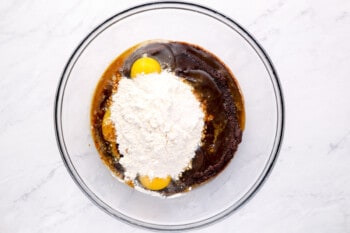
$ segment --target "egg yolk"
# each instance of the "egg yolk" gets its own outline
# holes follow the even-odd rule
[[[110,120],[111,112],[109,108],[105,113],[103,117],[102,124],[102,132],[104,139],[110,142],[114,142],[115,140],[115,134],[114,125],[111,119]]]
[[[171,177],[169,176],[168,176],[164,178],[160,178],[156,177],[151,179],[147,176],[141,176],[140,175],[139,180],[143,186],[147,189],[155,191],[163,189],[167,187],[171,181]]]
[[[135,78],[136,76],[140,74],[159,73],[161,72],[161,66],[159,62],[155,59],[150,57],[141,57],[134,62],[131,68],[131,78]]]

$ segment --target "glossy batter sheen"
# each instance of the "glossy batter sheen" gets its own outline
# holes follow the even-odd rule
[[[121,76],[130,77],[131,67],[136,60],[146,54],[160,62],[162,69],[171,71],[192,85],[205,113],[205,128],[201,146],[196,150],[194,159],[192,161],[192,168],[184,172],[179,180],[173,180],[166,188],[159,191],[162,195],[170,195],[185,191],[210,179],[223,170],[232,158],[242,137],[242,131],[244,127],[244,112],[243,99],[238,86],[232,74],[219,59],[210,53],[197,46],[180,42],[150,42],[145,45],[133,47],[117,58],[107,69],[97,87],[92,105],[91,118],[92,131],[95,143],[103,161],[113,172],[123,179],[124,169],[118,162],[120,156],[117,144],[106,141],[103,137],[101,126],[104,114],[110,103],[110,97],[115,90]],[[138,182],[128,184],[134,186]]]

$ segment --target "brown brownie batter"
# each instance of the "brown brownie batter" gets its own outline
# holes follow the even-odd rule
[[[205,113],[205,125],[201,145],[196,151],[192,163],[192,168],[183,172],[179,180],[172,180],[168,186],[158,192],[166,196],[185,191],[210,179],[222,171],[233,157],[238,145],[241,141],[244,124],[244,112],[243,99],[237,83],[232,74],[224,64],[214,55],[195,45],[181,42],[149,42],[142,46],[138,45],[128,50],[114,61],[107,69],[97,87],[93,100],[91,114],[92,133],[97,149],[106,165],[123,180],[124,169],[118,162],[119,157],[118,146],[113,140],[106,140],[102,133],[102,119],[110,103],[110,98],[121,76],[129,77],[132,64],[139,58],[146,55],[155,59],[159,62],[164,70],[169,70],[182,78],[193,87]],[[138,185],[134,183],[130,186]]]

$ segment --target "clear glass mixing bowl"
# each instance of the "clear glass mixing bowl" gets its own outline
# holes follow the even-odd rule
[[[243,28],[228,17],[208,8],[188,3],[172,2],[157,2],[134,7],[115,15],[101,24],[82,41],[68,61],[60,80],[55,103],[55,122],[57,141],[64,162],[74,181],[93,202],[109,214],[128,223],[148,228],[173,230],[188,229],[206,225],[224,217],[235,211],[256,192],[268,175],[276,159],[281,143],[283,131],[284,111],[281,89],[276,72],[268,56],[254,38]],[[100,159],[92,139],[90,128],[90,105],[96,85],[103,72],[114,59],[125,50],[136,44],[151,39],[162,39],[186,42],[199,45],[218,56],[233,72],[239,83],[245,99],[246,123],[242,141],[233,159],[223,172],[208,183],[178,197],[162,199],[139,192],[116,180]]]

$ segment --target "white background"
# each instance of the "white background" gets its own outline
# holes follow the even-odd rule
[[[220,11],[238,22],[257,38],[270,56],[279,74],[284,93],[286,108],[286,129],[282,149],[276,164],[268,180],[258,193],[244,207],[224,220],[193,232],[238,232],[242,233],[271,232],[316,232],[320,233],[350,232],[350,1],[346,0],[268,0],[200,1],[193,1]],[[55,93],[60,76],[68,59],[80,41],[95,27],[113,14],[145,1],[137,0],[84,1],[80,0],[48,1],[13,0],[0,2],[0,196],[0,233],[13,232],[146,232],[112,218],[91,203],[73,182],[62,162],[56,143],[53,121],[53,109]]]

